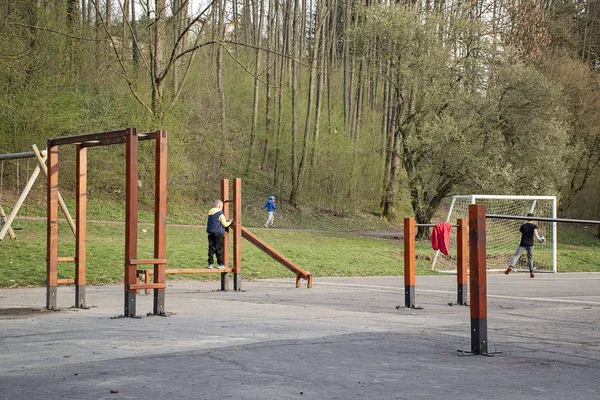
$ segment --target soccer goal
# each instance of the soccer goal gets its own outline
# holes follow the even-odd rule
[[[485,204],[487,214],[495,214],[521,216],[525,216],[529,213],[534,213],[536,217],[557,218],[556,196],[476,195],[458,195],[453,196],[447,216],[446,221],[455,221],[459,218],[468,218],[468,205],[473,204]],[[525,222],[516,220],[496,219],[486,219],[486,235],[487,271],[498,271],[505,270],[519,244],[521,235],[518,227]],[[540,234],[545,236],[544,243],[535,242],[534,249],[534,269],[538,272],[557,272],[556,246],[557,242],[557,231],[556,222],[533,221],[539,228]],[[451,235],[449,255],[445,256],[438,251],[433,258],[432,269],[450,272],[456,269],[456,232],[452,230]],[[516,270],[528,271],[527,257],[525,253],[515,266]]]

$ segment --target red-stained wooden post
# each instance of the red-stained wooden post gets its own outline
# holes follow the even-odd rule
[[[415,308],[415,281],[416,265],[415,242],[415,222],[414,218],[404,218],[404,272],[405,294],[405,308]]]
[[[223,213],[226,219],[229,220],[229,180],[224,178],[221,182],[221,199],[223,203]],[[226,268],[230,267],[229,266],[229,228],[225,232],[223,242],[223,261]],[[229,275],[226,271],[221,274],[221,290],[226,292],[229,288]]]
[[[242,208],[241,185],[241,178],[234,178],[233,195],[234,210],[233,221],[233,239],[234,263],[233,268],[234,278],[234,291],[240,291],[242,282]]]
[[[47,286],[47,292],[46,307],[49,311],[58,309],[57,304],[58,268],[58,146],[51,146],[49,141],[48,150],[48,164],[47,187],[47,278],[46,282]]]
[[[160,131],[156,132],[155,161],[155,209],[154,232],[154,258],[157,260],[166,260],[166,225],[167,203],[167,131]],[[153,315],[165,315],[165,288],[154,288],[153,311]],[[165,263],[154,264],[154,284],[166,284],[165,269]],[[134,273],[137,266],[132,266]],[[137,175],[135,181],[137,188]],[[137,191],[136,193],[136,204],[137,202]]]
[[[488,355],[487,322],[486,262],[486,213],[484,205],[469,205],[469,248],[470,282],[471,287],[470,296],[471,336],[471,353]]]
[[[77,171],[76,184],[76,227],[75,272],[75,307],[84,309],[88,307],[85,305],[86,289],[86,266],[87,220],[87,149],[78,144],[76,147],[76,167]]]
[[[132,264],[132,260],[137,260],[137,238],[138,216],[138,133],[136,128],[127,128],[126,149],[126,212],[125,235],[125,265],[124,288],[125,292],[124,303],[124,317],[136,317],[136,290],[130,288],[130,285],[136,283],[136,276],[137,264]]]
[[[457,260],[457,304],[462,305],[468,305],[467,299],[468,287],[468,242],[468,219],[458,219],[457,222]]]

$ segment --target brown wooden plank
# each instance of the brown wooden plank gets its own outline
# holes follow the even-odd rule
[[[47,280],[46,285],[52,287],[57,286],[58,274],[58,147],[49,147],[47,186]]]
[[[233,265],[234,273],[238,274],[242,274],[242,208],[241,185],[241,178],[234,178],[233,197],[233,202],[234,212],[232,226],[233,224],[233,260]]]
[[[54,138],[49,141],[49,147],[58,146],[68,144],[82,144],[87,142],[98,141],[101,143],[112,140],[116,138],[126,138],[128,134],[128,129],[121,130],[111,131],[79,135],[64,137]]]
[[[416,278],[415,279],[416,269],[415,239],[415,222],[414,218],[404,218],[404,280],[405,286],[415,286]]]
[[[57,279],[57,284],[73,284],[75,283],[75,279],[71,279],[73,278],[69,279]]]
[[[76,247],[75,251],[76,255],[75,274],[75,278],[77,285],[81,286],[86,285],[87,239],[87,153],[87,149],[80,146],[76,146],[76,211]]]
[[[63,262],[74,262],[76,261],[76,257],[58,257],[57,261],[60,263]]]
[[[219,269],[194,269],[188,268],[190,269],[165,269],[165,274],[192,274],[213,273],[229,273],[233,271],[231,268]],[[138,270],[138,272],[143,271],[142,273],[154,274],[153,270]]]
[[[221,199],[223,202],[223,213],[226,219],[229,220],[230,211],[229,202],[229,180],[224,178],[221,182]],[[229,247],[229,230],[226,230],[224,237],[223,246],[223,260],[225,267],[229,266],[229,255],[230,251]]]
[[[128,261],[137,259],[137,239],[138,217],[138,152],[137,129],[128,129],[126,152],[126,207],[125,240],[125,264],[124,279],[125,291],[135,291],[130,289],[131,285],[136,282],[136,269],[134,265],[130,265]]]
[[[167,131],[161,131],[156,136],[155,159],[155,210],[154,233],[154,256],[155,260],[160,260],[160,262],[155,262],[154,271],[154,283],[165,283],[166,247],[166,229],[167,207]]]
[[[472,319],[487,319],[487,292],[486,287],[487,283],[486,276],[486,218],[484,205],[469,205],[469,257],[470,279],[470,313]]]
[[[111,131],[64,137],[62,137],[51,139],[49,143],[52,146],[57,146],[71,144],[78,145],[83,148],[103,146],[126,143],[127,139],[127,129],[122,129],[124,130]],[[160,131],[155,131],[151,132],[145,132],[138,135],[138,141],[152,140],[156,138]]]
[[[247,230],[246,228],[242,227],[241,229],[243,238],[247,240],[255,246],[281,264],[289,270],[299,276],[303,279],[308,279],[310,273],[304,270],[295,264],[284,256],[268,245],[256,236]]]
[[[138,139],[139,141],[148,140],[152,140],[156,139],[159,134],[161,134],[161,132],[165,132],[166,134],[166,131],[150,131],[152,132],[147,132],[139,133],[138,135]]]
[[[141,259],[129,260],[129,265],[140,265],[161,264],[166,264],[167,260],[163,258],[164,259]]]
[[[128,287],[128,291],[133,292],[134,292],[141,289],[163,289],[167,288],[165,283],[161,283],[139,284],[133,283],[135,284],[129,284]]]

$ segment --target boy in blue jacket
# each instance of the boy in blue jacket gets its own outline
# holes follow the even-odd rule
[[[208,213],[207,227],[208,239],[208,269],[213,269],[213,258],[216,254],[218,269],[222,269],[225,268],[223,257],[223,243],[225,228],[229,227],[233,220],[231,219],[227,221],[222,211],[223,207],[223,202],[220,200],[215,200],[213,208]]]
[[[275,200],[275,196],[270,196],[268,200],[265,205],[261,207],[261,209],[265,209],[266,208],[268,212],[268,217],[264,227],[270,227],[268,226],[274,227],[274,210],[276,209]]]

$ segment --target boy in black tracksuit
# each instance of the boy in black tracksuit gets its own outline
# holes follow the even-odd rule
[[[223,241],[225,229],[230,226],[233,220],[227,221],[222,211],[223,207],[223,202],[219,200],[214,201],[214,206],[208,213],[207,227],[208,239],[208,269],[213,269],[213,256],[216,255],[218,268],[221,269],[225,268],[222,251],[223,249]]]

